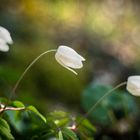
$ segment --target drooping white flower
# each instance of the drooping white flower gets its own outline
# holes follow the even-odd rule
[[[85,61],[85,59],[74,50],[72,48],[62,45],[60,46],[59,46],[56,52],[55,57],[58,63],[62,65],[64,67],[71,71],[75,74],[78,74],[71,68],[78,69],[79,69],[83,67],[82,61]]]
[[[13,43],[12,39],[8,30],[3,27],[0,26],[0,51],[6,52],[10,49],[9,48],[8,44],[12,44]]]
[[[9,47],[5,41],[0,38],[0,51],[6,52],[9,51]]]
[[[133,95],[138,96],[140,96],[140,76],[131,76],[129,77],[128,77],[126,89]]]

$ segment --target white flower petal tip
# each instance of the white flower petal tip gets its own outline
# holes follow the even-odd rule
[[[84,58],[80,55],[74,50],[71,48],[67,46],[62,45],[60,46],[59,46],[56,52],[55,57],[56,61],[60,64],[67,69],[71,71],[75,74],[77,75],[77,73],[72,69],[79,69],[83,67],[82,61],[85,61],[85,58]]]
[[[13,44],[13,41],[8,30],[1,26],[0,27],[0,51],[6,52],[9,51],[9,46],[6,44]]]
[[[140,76],[131,76],[129,77],[128,77],[126,89],[133,95],[136,96],[140,96]]]
[[[11,44],[13,43],[13,41],[10,34],[8,30],[1,26],[0,27],[0,39],[4,40],[6,43]]]

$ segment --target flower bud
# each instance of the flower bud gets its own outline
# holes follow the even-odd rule
[[[127,87],[126,88],[131,94],[136,96],[140,96],[140,76],[131,76],[129,77],[128,78],[127,83]]]
[[[0,26],[0,51],[7,52],[9,50],[9,46],[6,44],[12,44],[13,43],[12,39],[8,30],[3,27]]]
[[[85,61],[85,59],[74,50],[72,48],[65,46],[61,45],[63,46],[59,46],[56,52],[55,57],[58,63],[62,65],[64,67],[71,71],[75,74],[78,74],[72,69],[70,68],[79,69],[83,67],[82,61]]]

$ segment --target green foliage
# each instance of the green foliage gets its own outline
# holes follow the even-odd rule
[[[62,133],[67,140],[71,139],[72,140],[78,140],[78,138],[76,134],[71,130],[67,128],[63,128],[65,129],[62,129]]]
[[[3,104],[7,103],[8,100],[6,98],[2,98],[1,96],[0,101],[0,103]]]
[[[82,118],[80,117],[75,118],[73,117],[69,114],[63,111],[56,111],[48,113],[46,117],[41,114],[35,107],[31,105],[26,107],[21,101],[12,101],[5,107],[9,109],[5,111],[4,110],[3,118],[0,118],[0,138],[6,140],[14,140],[14,137],[19,136],[21,140],[49,140],[47,139],[55,138],[59,140],[80,140],[85,140],[85,136],[88,140],[92,135],[93,138],[93,134],[95,131],[95,127],[86,119],[82,121],[80,125],[79,125],[77,129],[76,126]],[[10,128],[12,128],[12,132],[15,132],[13,133],[12,134]],[[1,102],[2,100],[6,100],[0,98]]]
[[[15,107],[25,107],[23,103],[19,101],[14,101],[10,103],[10,106]]]
[[[116,121],[117,119],[129,116],[129,114],[134,115],[138,112],[135,100],[134,99],[132,96],[124,92],[117,90],[115,90],[103,100],[102,101],[95,109],[91,112],[90,117],[93,118],[94,122],[96,122],[103,125],[110,125],[111,121]],[[103,86],[104,85],[100,86],[99,85],[95,86],[91,85],[83,92],[82,99],[82,103],[83,107],[87,112],[91,107],[91,106],[97,102],[105,93],[111,89],[112,89],[111,87]]]
[[[59,131],[59,140],[65,140],[63,138],[62,131]]]
[[[5,140],[14,140],[14,137],[12,136],[10,128],[8,124],[4,119],[0,118],[0,139]]]
[[[45,122],[46,122],[46,118],[33,106],[31,105],[32,106],[28,106],[26,109],[30,111],[31,111],[37,115]]]
[[[93,140],[94,135],[96,131],[96,128],[92,125],[90,121],[82,117],[77,117],[76,120],[77,124],[79,124],[78,129],[78,135],[80,139],[84,139],[83,138],[88,140],[89,139]]]
[[[56,127],[62,127],[68,125],[71,120],[72,122],[72,118],[70,118],[69,114],[63,111],[55,111],[48,114],[48,119],[53,120],[53,121],[55,124],[56,125],[58,126]]]

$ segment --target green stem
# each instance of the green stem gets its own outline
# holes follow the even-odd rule
[[[46,51],[42,53],[33,60],[26,68],[17,81],[13,88],[10,96],[4,108],[5,109],[9,103],[12,98],[13,95],[14,97],[15,92],[19,85],[21,81],[25,75],[28,71],[36,62],[37,61],[43,56],[48,53],[57,51],[55,49],[51,49],[51,50]],[[3,112],[3,111],[2,110],[2,112]]]
[[[77,129],[83,121],[83,120],[87,118],[91,112],[95,109],[97,105],[99,105],[104,98],[105,98],[115,90],[122,86],[126,85],[127,82],[126,81],[119,84],[112,89],[107,92],[95,103],[83,117],[79,122],[76,127]]]
[[[51,49],[51,50],[46,51],[42,53],[33,60],[27,67],[21,75],[15,85],[13,89],[12,90],[13,95],[14,94],[19,84],[27,72],[36,62],[37,61],[43,56],[48,53],[57,51],[55,49]]]

